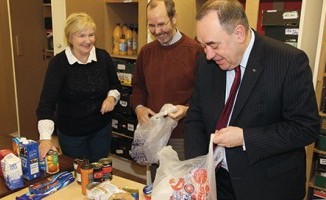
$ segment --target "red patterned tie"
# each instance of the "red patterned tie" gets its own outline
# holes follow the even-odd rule
[[[232,85],[230,91],[228,99],[223,108],[222,114],[221,114],[216,126],[216,130],[220,130],[221,128],[225,128],[227,125],[230,115],[233,105],[235,98],[240,82],[241,77],[241,73],[240,66],[238,66],[234,69],[235,71],[235,77]]]

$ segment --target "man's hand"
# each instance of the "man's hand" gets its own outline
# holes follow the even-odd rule
[[[238,127],[229,126],[229,127],[224,128],[215,131],[215,135],[213,141],[216,144],[220,146],[228,147],[229,148],[241,146],[243,145],[243,129]]]
[[[176,105],[177,111],[169,113],[168,112],[168,116],[172,118],[173,119],[178,121],[186,116],[187,111],[189,107],[188,106],[180,105]]]
[[[48,152],[48,151],[52,150],[57,151],[56,147],[53,144],[51,140],[40,140],[39,149],[39,157],[41,161],[44,157],[45,157]]]
[[[103,114],[104,114],[113,110],[115,105],[115,98],[111,96],[109,96],[103,101],[100,112]]]
[[[156,113],[150,109],[144,106],[140,106],[138,107],[137,107],[135,111],[137,115],[138,122],[139,124],[143,124],[148,122],[151,116],[155,115]]]

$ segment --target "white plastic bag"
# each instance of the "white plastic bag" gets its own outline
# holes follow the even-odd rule
[[[147,164],[158,163],[158,153],[162,148],[166,146],[173,130],[177,125],[177,121],[171,118],[166,116],[169,112],[174,112],[178,109],[171,104],[166,104],[161,108],[160,112],[150,118],[149,122],[142,125],[138,124],[135,131],[131,149],[130,156],[138,163],[143,164]]]
[[[217,200],[216,190],[215,169],[217,165],[223,159],[224,149],[223,147],[217,146],[213,151],[213,133],[211,136],[211,141],[209,147],[209,153],[206,155],[182,161],[179,160],[176,152],[169,146],[162,149],[159,153],[159,157],[160,165],[157,171],[156,177],[153,185],[152,200],[172,199],[177,200],[189,200],[193,199],[200,200]]]

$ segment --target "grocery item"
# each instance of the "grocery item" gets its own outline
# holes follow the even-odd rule
[[[32,180],[41,176],[41,173],[39,167],[39,157],[38,144],[36,141],[30,140],[22,140],[19,144],[19,149],[21,162],[23,173],[23,178],[27,179],[28,180]]]
[[[42,181],[29,186],[29,192],[18,197],[16,197],[16,200],[40,200],[49,195],[66,186],[74,181],[75,179],[72,174],[73,173],[68,172],[64,171],[66,172],[61,172],[51,176],[46,179]]]
[[[133,52],[133,24],[131,24],[127,30],[126,32],[127,48],[127,55],[131,55],[135,54]]]
[[[87,161],[83,163],[81,167],[81,182],[82,192],[85,196],[86,192],[86,187],[89,183],[93,182],[93,169],[91,164]]]
[[[120,24],[121,23],[116,23],[116,25],[113,31],[113,41],[112,39],[113,47],[113,51],[112,49],[113,54],[114,54],[118,55],[119,53],[119,42],[122,35],[122,30]]]
[[[108,180],[112,180],[113,172],[112,173],[113,169],[112,164],[112,159],[108,158],[103,158],[99,160],[99,164],[100,163],[103,165],[102,168],[103,181]]]
[[[127,42],[126,38],[124,34],[122,34],[122,35],[119,42],[119,54],[122,55],[127,55]]]
[[[20,158],[13,154],[14,153],[10,153],[4,157],[1,161],[1,165],[5,183],[7,187],[11,190],[22,188],[24,185],[22,177],[23,174],[22,169],[21,162]]]
[[[58,152],[50,150],[47,154],[45,159],[46,167],[46,172],[49,174],[54,174],[58,172],[59,172],[59,157]]]
[[[93,162],[92,164],[93,170],[93,176],[94,182],[102,182],[103,180],[103,174],[102,169],[103,165],[101,163],[97,162]]]

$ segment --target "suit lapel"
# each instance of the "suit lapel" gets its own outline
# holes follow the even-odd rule
[[[240,86],[232,115],[230,121],[230,125],[233,125],[232,124],[238,116],[244,106],[250,95],[254,89],[258,79],[260,76],[263,70],[263,66],[262,62],[264,53],[263,45],[261,43],[261,39],[259,35],[255,34],[255,39],[253,47],[250,54],[243,79]]]

